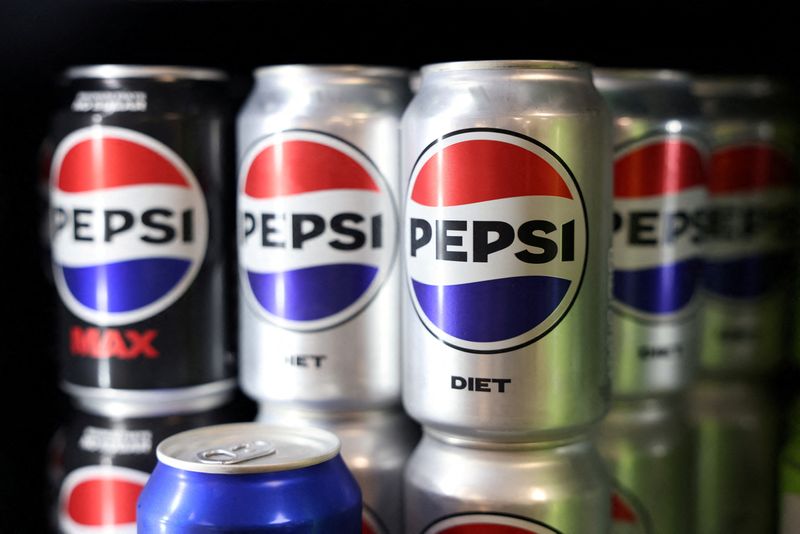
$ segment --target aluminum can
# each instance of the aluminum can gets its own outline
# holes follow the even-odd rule
[[[691,415],[697,436],[696,500],[695,517],[697,523],[696,534],[721,534],[733,531],[748,532],[774,532],[777,477],[777,422],[774,402],[760,386],[743,382],[706,379],[701,381],[692,388],[690,397]]]
[[[339,455],[340,442],[334,434],[320,429],[274,426],[255,423],[241,423],[206,427],[177,434],[161,442],[157,449],[158,463],[140,496],[137,508],[138,534],[219,533],[261,533],[304,534],[314,532],[357,534],[361,532],[361,494],[358,486]]]
[[[70,68],[65,73],[59,108],[52,121],[49,137],[54,150],[50,172],[50,226],[53,276],[58,293],[57,344],[65,390],[102,410],[108,400],[158,406],[165,397],[194,399],[205,396],[218,405],[234,385],[234,360],[229,350],[225,236],[231,225],[226,222],[229,152],[230,114],[227,107],[225,75],[216,70],[182,67],[99,65]]]
[[[780,534],[792,534],[800,531],[800,400],[796,400],[790,412],[788,424],[789,435],[780,457]]]
[[[399,121],[410,94],[405,70],[382,67],[294,65],[256,69],[255,86],[238,117],[238,240],[239,244],[241,385],[248,395],[260,401],[301,403],[310,407],[343,410],[375,408],[395,404],[399,397],[399,322],[396,318],[401,284],[397,264],[398,225]]]
[[[765,79],[755,78],[699,79],[694,85],[710,127],[712,152],[709,169],[709,206],[705,245],[704,285],[706,296],[704,307],[701,367],[705,373],[720,375],[756,376],[775,369],[784,355],[789,342],[789,278],[795,229],[792,218],[795,207],[793,156],[796,124],[779,86]]]
[[[699,304],[703,216],[706,201],[705,170],[707,151],[704,128],[698,102],[691,92],[691,78],[682,72],[594,69],[595,84],[608,103],[614,116],[615,161],[614,166],[614,209],[612,251],[611,356],[613,395],[619,397],[662,395],[684,391],[692,380],[699,355]]]
[[[426,534],[460,532],[503,533],[532,532],[538,534],[560,533],[607,534],[610,524],[610,484],[602,460],[589,440],[584,438],[548,443],[497,443],[463,439],[426,428],[421,441],[408,462],[405,475],[406,532]]]
[[[615,480],[617,489],[612,508],[613,534],[667,534],[680,532],[690,534],[695,531],[692,514],[695,501],[693,492],[694,482],[694,440],[682,398],[661,397],[648,399],[616,400],[596,433],[595,443]]]
[[[404,254],[407,288],[403,316],[403,399],[407,412],[424,426],[486,440],[523,441],[551,439],[583,431],[605,413],[609,388],[606,322],[608,299],[608,253],[611,223],[611,119],[602,98],[594,88],[589,67],[572,62],[519,60],[445,63],[423,67],[421,87],[403,117]]]
[[[135,513],[137,499],[156,463],[155,448],[159,441],[177,432],[230,421],[235,417],[233,411],[227,406],[211,410],[145,418],[123,418],[99,416],[75,410],[71,411],[65,424],[58,432],[50,451],[49,475],[53,486],[53,515],[57,531],[67,534],[82,534],[94,532],[136,533]]]
[[[400,410],[375,410],[359,412],[316,412],[262,404],[259,411],[258,420],[267,423],[309,426],[326,429],[336,434],[341,441],[341,455],[361,488],[364,504],[362,533],[367,534],[403,534],[403,470],[407,460],[419,439],[419,428]]]

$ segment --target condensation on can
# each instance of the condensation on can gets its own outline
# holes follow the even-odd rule
[[[403,399],[406,411],[422,425],[455,434],[489,440],[518,441],[550,439],[583,431],[605,413],[610,386],[607,361],[608,251],[610,239],[611,122],[605,103],[593,86],[589,67],[577,63],[537,61],[477,61],[424,66],[420,89],[406,111],[402,125],[405,287],[403,319]]]

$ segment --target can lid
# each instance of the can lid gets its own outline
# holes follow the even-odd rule
[[[584,71],[590,68],[588,64],[580,62],[559,60],[525,60],[515,59],[513,60],[491,60],[461,61],[431,64],[423,66],[420,71],[422,76],[437,72],[445,72],[475,70],[528,69],[529,70],[552,71],[556,70],[565,71]]]
[[[312,75],[340,75],[359,76],[373,78],[405,78],[409,76],[409,71],[398,67],[346,64],[334,65],[290,64],[286,65],[263,66],[253,70],[253,75],[257,78],[282,75],[286,76],[299,75],[307,76]]]
[[[688,84],[692,81],[689,73],[683,71],[667,69],[636,69],[614,68],[593,68],[593,79],[598,88],[605,87],[611,88],[621,86],[644,84]]]
[[[157,79],[167,81],[181,79],[186,80],[209,81],[224,81],[228,79],[227,74],[220,70],[200,67],[153,65],[128,65],[104,64],[102,65],[81,65],[68,68],[64,73],[65,79],[99,79],[140,78]]]
[[[315,428],[267,425],[258,423],[233,423],[194,429],[171,436],[160,443],[157,448],[157,457],[160,462],[175,468],[187,471],[217,474],[251,474],[292,470],[320,464],[336,456],[340,449],[340,442],[334,433]]]
[[[692,89],[695,94],[702,98],[736,97],[757,98],[769,96],[783,91],[782,84],[763,76],[720,76],[716,77],[706,76],[699,76],[694,79]]]

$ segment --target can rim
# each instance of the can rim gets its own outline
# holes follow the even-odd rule
[[[268,473],[295,470],[320,464],[332,459],[340,453],[341,441],[334,433],[320,428],[310,427],[300,427],[249,422],[250,423],[232,423],[202,427],[181,432],[165,439],[159,443],[156,449],[156,455],[159,462],[171,467],[185,471],[213,474],[235,475]],[[190,460],[183,457],[189,455],[195,457],[205,449],[222,447],[235,443],[241,439],[261,439],[272,447],[272,451],[261,457],[256,457],[236,463],[202,463],[198,460]],[[281,460],[281,451],[292,446],[291,439],[297,445],[302,441],[309,450]],[[260,458],[267,458],[266,464]],[[315,453],[313,447],[318,449]]]
[[[356,75],[375,78],[406,78],[409,74],[409,70],[400,67],[373,65],[345,64],[283,64],[262,66],[253,70],[253,77],[258,78],[277,75],[312,75],[316,74],[339,75]]]
[[[781,92],[783,86],[778,81],[761,75],[728,75],[724,76],[696,76],[692,83],[692,90],[699,97],[704,98],[727,97],[764,97]]]
[[[423,66],[420,70],[422,76],[434,73],[476,70],[516,70],[521,69],[547,71],[587,71],[592,67],[587,63],[577,61],[557,60],[511,59],[507,60],[476,60],[436,63]]]
[[[612,83],[619,82],[672,82],[691,83],[691,75],[685,71],[673,69],[663,69],[615,68],[600,67],[593,69],[593,77],[596,82],[601,80]]]
[[[203,67],[162,65],[134,65],[112,64],[101,64],[97,65],[81,65],[70,67],[63,72],[64,79],[72,80],[79,79],[105,79],[128,78],[145,78],[171,80],[176,79],[181,79],[203,81],[228,81],[228,75],[221,70]]]
[[[465,437],[430,427],[423,427],[423,434],[437,440],[448,444],[471,449],[517,451],[548,449],[552,449],[576,444],[589,443],[591,438],[588,432],[580,432],[542,440],[510,441],[497,441],[490,438]]]

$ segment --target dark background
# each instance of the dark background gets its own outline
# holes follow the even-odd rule
[[[238,77],[232,87],[233,97],[242,98],[248,90],[248,74],[256,65],[293,62],[390,64],[412,67],[435,61],[490,58],[551,58],[578,59],[601,65],[681,68],[706,73],[763,73],[797,82],[800,62],[787,52],[798,45],[796,21],[772,2],[756,2],[741,10],[718,2],[596,2],[589,8],[576,2],[492,0],[478,4],[466,1],[344,1],[274,0],[246,1],[0,0],[0,242],[2,246],[0,349],[0,532],[45,532],[45,468],[47,443],[64,411],[66,402],[57,392],[51,345],[51,290],[45,278],[40,246],[36,185],[38,144],[47,130],[59,72],[71,64],[108,63],[191,64],[222,67]]]

